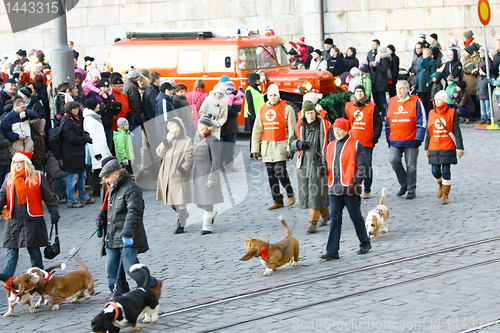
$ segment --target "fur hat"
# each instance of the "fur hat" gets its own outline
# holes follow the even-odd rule
[[[117,125],[119,128],[123,128],[124,126],[129,125],[129,123],[127,119],[122,117],[117,120]]]
[[[98,103],[97,99],[93,98],[89,98],[85,100],[85,107],[90,110],[94,111],[98,104]]]
[[[441,100],[447,103],[448,99],[448,96],[445,90],[441,90],[437,92],[434,97],[434,100]]]
[[[335,128],[339,128],[345,130],[347,133],[349,130],[349,126],[350,128],[349,122],[347,119],[340,117],[336,119],[332,127]]]
[[[32,152],[28,152],[19,150],[18,149],[12,158],[12,161],[24,161],[32,165],[32,161],[31,160],[33,154]]]

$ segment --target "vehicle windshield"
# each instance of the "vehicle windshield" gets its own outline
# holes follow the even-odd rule
[[[240,69],[254,69],[271,68],[276,66],[273,53],[272,46],[267,45],[265,48],[263,46],[242,48],[239,50],[238,61],[238,65]]]
[[[281,66],[285,66],[290,65],[289,59],[288,58],[286,49],[283,44],[279,44],[275,45],[275,53],[277,57],[278,64]]]

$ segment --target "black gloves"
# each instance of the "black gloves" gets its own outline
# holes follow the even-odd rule
[[[96,233],[98,238],[101,238],[106,228],[107,220],[107,211],[101,210],[100,210],[99,214],[96,220],[97,231]]]
[[[51,218],[51,223],[53,224],[57,224],[60,218],[59,216],[55,216]]]
[[[422,141],[416,140],[414,140],[413,144],[413,148],[417,148],[421,146],[420,145],[422,144]]]
[[[96,154],[98,155],[95,155],[96,160],[99,161],[102,159],[102,155],[100,154]]]
[[[91,137],[90,137],[89,133],[85,132],[84,132],[83,136],[86,143],[92,144],[92,142],[93,142]]]
[[[297,142],[297,147],[301,150],[308,149],[306,148],[310,147],[310,143],[309,142],[304,140],[305,141],[300,140],[298,141]]]
[[[358,183],[354,181],[353,181],[349,187],[347,195],[350,196],[351,196],[357,193],[357,190],[359,186],[359,183]]]
[[[325,165],[323,165],[318,168],[318,175],[321,177],[325,177],[327,174],[327,169]]]
[[[132,229],[129,225],[129,227],[125,227],[122,232],[122,237],[129,238],[133,238],[134,236],[134,232],[133,227]]]

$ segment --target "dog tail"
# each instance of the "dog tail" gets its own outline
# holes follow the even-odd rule
[[[44,270],[52,274],[55,270],[59,269],[64,270],[66,269],[66,264],[64,263],[59,263],[61,264],[54,265],[47,268]]]
[[[384,187],[382,190],[381,200],[380,198],[380,203],[378,204],[383,205],[384,205],[385,196],[386,190]]]
[[[150,272],[147,266],[144,265],[139,263],[140,264],[135,264],[130,267],[130,273],[132,273],[139,270],[143,270],[146,274],[146,277],[144,283],[142,287],[149,287],[150,285]]]
[[[282,223],[284,227],[286,232],[286,236],[288,236],[292,233],[291,232],[284,219],[283,215],[280,215],[278,218]]]
[[[81,258],[78,254],[75,254],[74,257],[76,261],[77,261],[84,271],[88,272],[88,268],[87,267],[84,263]]]

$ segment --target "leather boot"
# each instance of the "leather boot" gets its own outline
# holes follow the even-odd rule
[[[448,204],[449,202],[448,196],[450,192],[451,187],[451,183],[450,185],[447,185],[443,184],[442,187],[443,196],[442,197],[441,204]]]
[[[177,227],[175,231],[174,230],[174,234],[179,234],[184,233],[184,227],[181,227],[180,223],[178,221],[177,223]]]
[[[442,184],[443,178],[441,177],[438,179],[435,178],[435,179],[439,186],[438,191],[437,189],[437,194],[436,194],[438,198],[441,198],[443,194],[442,191]]]
[[[308,235],[309,234],[312,234],[316,233],[316,229],[317,221],[309,221],[309,226],[307,230]]]

